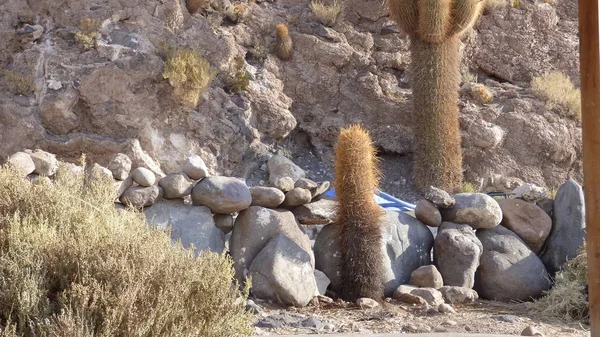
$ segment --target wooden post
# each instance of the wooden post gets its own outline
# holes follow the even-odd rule
[[[598,0],[579,0],[580,63],[582,104],[583,144],[583,162],[587,240],[589,297],[591,332],[591,337],[600,337],[600,175],[598,171],[600,167],[600,60]]]

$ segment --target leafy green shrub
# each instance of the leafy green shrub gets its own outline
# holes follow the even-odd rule
[[[227,80],[227,85],[230,91],[234,93],[241,93],[246,91],[252,77],[250,73],[244,68],[245,62],[242,57],[238,56],[234,58],[233,62],[229,76]]]
[[[84,18],[86,19],[81,20],[79,29],[76,31],[75,36],[76,39],[86,51],[95,47],[98,36],[98,32],[102,23],[98,20],[89,18]]]
[[[337,21],[340,15],[342,8],[342,4],[336,0],[330,5],[326,5],[320,0],[312,0],[310,4],[310,8],[315,15],[322,24],[330,27],[334,25]]]
[[[555,282],[553,288],[545,293],[545,296],[533,302],[530,305],[534,312],[542,317],[564,322],[578,322],[589,323],[589,305],[587,297],[587,257],[585,243],[580,250],[579,255],[573,259],[567,262],[563,270],[558,272],[555,278]]]
[[[545,100],[549,109],[559,106],[567,110],[569,115],[577,119],[581,119],[581,95],[580,90],[576,88],[570,79],[562,73],[558,72],[550,72],[532,79],[532,87],[535,94],[539,97]]]
[[[35,90],[35,84],[33,76],[29,75],[22,74],[22,73],[10,70],[3,70],[4,80],[7,85],[8,90],[16,94],[25,95],[32,94]]]
[[[171,85],[174,89],[176,95],[186,104],[190,106],[195,107],[203,90],[207,88],[213,76],[209,63],[196,52],[188,49],[178,49],[167,59],[163,73],[163,77],[168,80]]]
[[[233,283],[232,261],[223,255],[205,252],[196,256],[192,250],[184,250],[180,243],[173,245],[168,233],[148,227],[142,214],[135,211],[118,211],[114,206],[115,194],[111,179],[99,176],[93,179],[74,174],[63,166],[59,170],[53,183],[32,184],[16,168],[5,166],[0,169],[0,323],[2,336],[70,336],[74,337],[179,336],[223,337],[249,334],[251,318],[244,308],[247,291],[240,292]]]

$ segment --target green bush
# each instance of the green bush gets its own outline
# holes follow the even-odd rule
[[[193,336],[216,337],[250,334],[251,317],[244,307],[247,291],[240,292],[233,282],[232,260],[222,255],[204,252],[196,256],[192,250],[184,250],[180,244],[172,244],[167,232],[148,228],[142,213],[134,211],[119,211],[114,208],[115,191],[109,178],[84,179],[83,175],[75,175],[62,166],[53,183],[33,184],[12,167],[4,166],[0,170],[0,336],[71,336],[75,337],[142,336]]]
[[[231,68],[230,73],[227,79],[227,86],[231,92],[240,94],[246,91],[249,85],[252,75],[244,68],[245,62],[243,58],[239,56],[234,58]]]

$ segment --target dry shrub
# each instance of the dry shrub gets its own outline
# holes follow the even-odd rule
[[[563,270],[558,272],[555,278],[555,282],[553,288],[546,293],[545,296],[537,300],[530,304],[532,310],[538,315],[545,318],[563,322],[578,322],[589,323],[589,310],[587,294],[587,256],[585,243],[578,256],[567,262]]]
[[[339,17],[342,10],[342,5],[339,1],[335,1],[330,5],[326,5],[320,0],[312,0],[310,4],[310,8],[315,15],[322,24],[331,27],[336,23]]]
[[[546,101],[548,108],[552,110],[555,106],[559,106],[568,111],[568,115],[580,120],[581,118],[581,94],[579,89],[577,89],[571,81],[569,77],[559,72],[550,72],[532,79],[532,87],[535,94]]]
[[[98,37],[99,31],[101,27],[101,22],[96,19],[86,18],[80,21],[79,29],[76,31],[75,36],[76,40],[80,43],[83,49],[87,50],[92,49],[95,47]]]
[[[251,318],[244,305],[247,291],[241,292],[232,284],[233,276],[232,261],[223,255],[205,252],[197,256],[190,250],[184,250],[180,243],[173,245],[168,233],[147,227],[142,213],[132,211],[117,211],[114,206],[115,193],[110,179],[101,177],[87,180],[62,166],[53,183],[32,184],[14,167],[0,167],[0,323],[2,336],[67,336],[71,337],[186,336],[220,337],[249,334]]]
[[[207,88],[213,76],[209,63],[196,52],[188,49],[178,49],[167,59],[163,73],[163,77],[168,80],[173,87],[176,95],[186,104],[193,107],[197,105],[200,95],[205,88]]]
[[[248,6],[241,4],[237,4],[227,8],[226,12],[227,18],[228,16],[229,20],[235,23],[243,22],[250,14],[250,9]]]
[[[189,13],[193,15],[194,14],[199,12],[203,9],[204,9],[207,4],[207,0],[186,0],[186,9],[187,7]]]
[[[290,60],[292,57],[292,49],[293,47],[292,40],[289,34],[288,28],[285,24],[281,23],[276,26],[276,53],[278,57],[282,60]]]
[[[35,92],[35,82],[33,76],[29,75],[22,74],[22,73],[10,70],[3,70],[4,80],[7,85],[8,90],[16,94],[25,95],[31,94]]]

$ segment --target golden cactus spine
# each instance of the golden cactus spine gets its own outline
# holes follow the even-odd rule
[[[338,201],[337,214],[337,225],[339,229],[338,243],[341,254],[341,265],[339,266],[341,275],[341,289],[337,289],[339,296],[349,301],[354,301],[362,297],[366,297],[381,301],[383,294],[383,277],[382,262],[383,258],[381,218],[384,210],[374,202],[374,194],[378,190],[379,172],[376,166],[377,162],[376,151],[367,132],[359,126],[355,125],[341,130],[335,152],[335,180],[334,184]]]
[[[285,24],[281,23],[276,26],[276,53],[278,57],[282,60],[290,60],[292,57],[292,49],[293,47],[292,40],[289,34],[288,28]]]
[[[413,168],[416,186],[424,191],[431,185],[451,191],[457,191],[462,184],[462,154],[459,124],[458,97],[458,90],[460,82],[460,38],[475,22],[483,7],[483,0],[387,0],[390,14],[400,27],[408,33],[411,39],[411,71],[413,91],[413,106],[416,122],[414,130],[415,138],[415,158]]]

